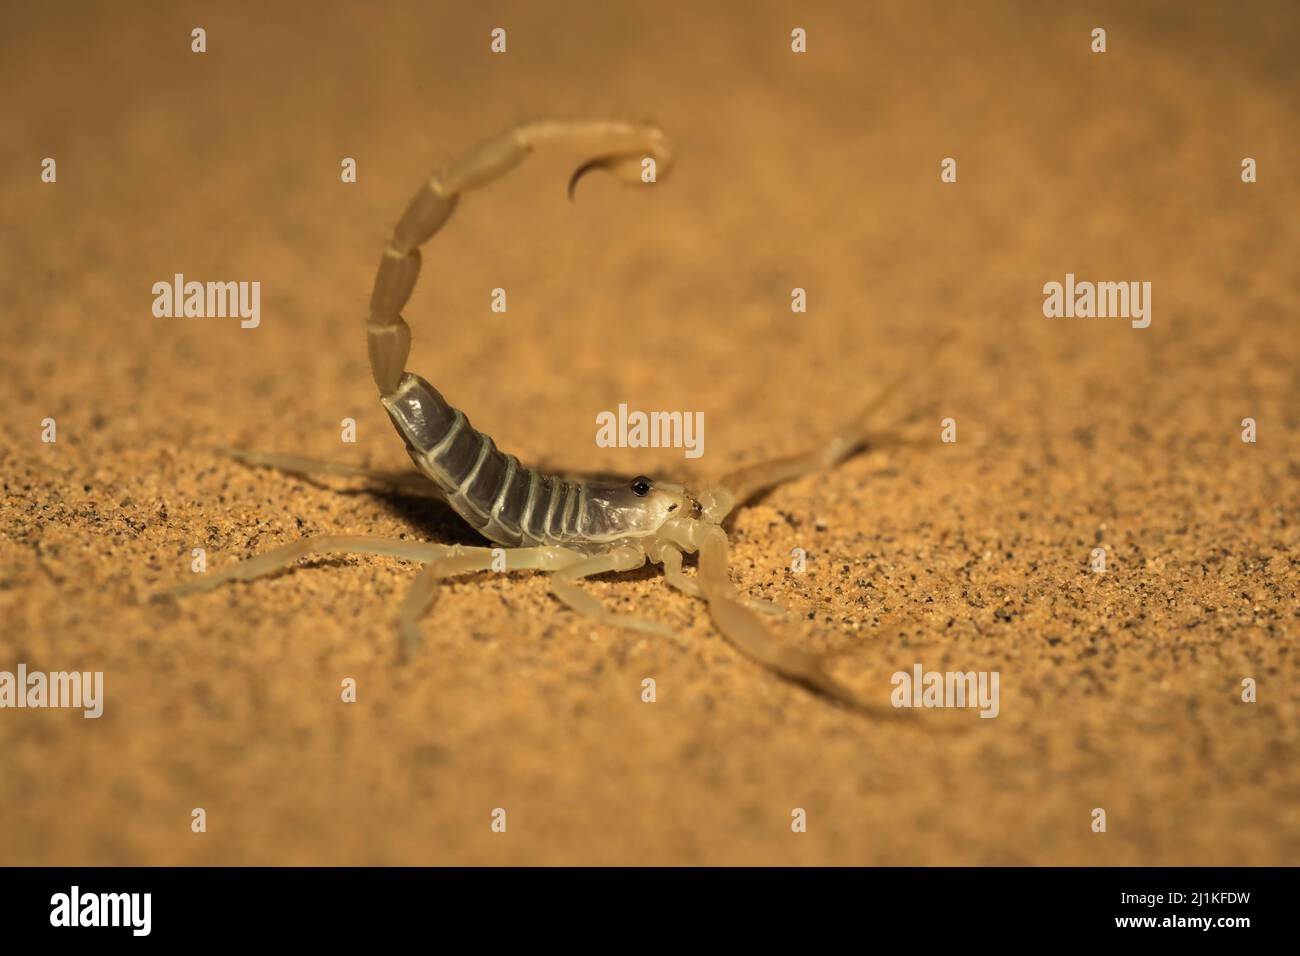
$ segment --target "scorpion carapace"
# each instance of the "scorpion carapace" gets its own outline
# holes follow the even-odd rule
[[[553,594],[571,609],[608,624],[676,637],[664,624],[613,613],[576,585],[580,579],[604,573],[634,570],[649,561],[661,565],[669,585],[706,601],[721,632],[742,652],[785,677],[877,715],[893,717],[900,712],[863,701],[830,673],[826,658],[780,643],[755,613],[781,609],[742,597],[730,582],[724,520],[735,506],[763,489],[836,464],[868,442],[867,419],[902,382],[903,375],[822,446],[809,453],[742,469],[714,484],[694,489],[641,476],[624,480],[566,478],[526,467],[480,432],[427,381],[405,370],[412,334],[401,313],[411,297],[421,266],[420,249],[446,222],[464,194],[504,176],[538,146],[560,146],[597,159],[582,163],[570,184],[591,168],[607,171],[629,183],[642,184],[647,161],[653,162],[655,182],[663,179],[673,161],[666,136],[652,124],[544,121],[520,125],[475,147],[434,174],[410,202],[385,247],[374,284],[366,327],[371,370],[382,402],[416,466],[457,513],[498,548],[395,541],[366,535],[309,537],[210,574],[175,590],[184,593],[210,589],[231,580],[248,580],[291,565],[304,555],[347,552],[395,556],[423,563],[399,611],[399,627],[409,647],[418,641],[419,622],[436,598],[438,582],[451,575],[492,569],[504,548],[506,569],[549,571]],[[369,473],[288,456],[238,452],[243,460],[296,472]],[[698,553],[698,573],[692,577],[683,570],[683,555]]]

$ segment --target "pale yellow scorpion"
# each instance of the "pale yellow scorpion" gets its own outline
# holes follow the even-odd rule
[[[614,613],[576,585],[580,579],[609,572],[627,572],[651,562],[660,564],[669,585],[705,600],[720,631],[742,652],[785,677],[831,697],[883,715],[894,712],[864,703],[828,670],[827,659],[777,642],[754,612],[780,609],[741,596],[728,579],[728,540],[722,524],[734,507],[769,487],[839,463],[868,442],[867,419],[902,380],[895,381],[850,422],[814,451],[741,469],[712,484],[696,488],[642,477],[614,481],[552,476],[522,465],[515,457],[502,452],[426,380],[404,369],[412,338],[401,312],[409,301],[421,267],[420,249],[446,222],[462,195],[504,176],[537,147],[559,145],[597,158],[580,165],[569,186],[590,169],[603,169],[628,182],[641,184],[645,159],[654,160],[655,180],[663,179],[673,161],[666,136],[654,125],[598,121],[542,121],[519,125],[476,146],[432,176],[410,202],[385,247],[374,284],[366,327],[371,371],[382,402],[415,464],[452,508],[488,540],[504,548],[507,569],[549,571],[553,595],[570,608],[607,624],[673,636],[663,624]],[[227,581],[250,580],[290,566],[306,555],[350,553],[391,556],[424,564],[399,609],[400,630],[408,643],[417,641],[419,620],[434,603],[439,583],[448,576],[491,569],[500,549],[396,540],[366,535],[321,535],[303,539],[204,576],[171,592],[181,594],[211,589]],[[300,473],[369,474],[357,469],[288,456],[240,452],[242,460]],[[683,555],[698,553],[698,573],[692,577],[683,571]]]

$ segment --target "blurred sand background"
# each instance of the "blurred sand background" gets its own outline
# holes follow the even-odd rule
[[[0,864],[1279,864],[1300,860],[1297,665],[1298,387],[1300,12],[1293,3],[313,4],[5,4],[0,14],[0,476],[0,669],[104,670],[108,701],[99,721],[66,711],[0,710]],[[954,736],[859,718],[750,664],[712,628],[706,609],[647,572],[589,582],[607,606],[669,621],[690,647],[578,619],[531,574],[466,577],[445,587],[415,661],[398,663],[393,615],[414,568],[396,560],[342,557],[170,605],[147,596],[186,578],[195,546],[217,567],[311,533],[370,533],[475,543],[444,506],[246,468],[212,452],[229,444],[391,469],[409,464],[369,381],[362,324],[379,249],[408,198],[436,165],[515,121],[548,116],[653,118],[673,136],[680,165],[648,194],[592,175],[570,206],[562,188],[579,155],[539,154],[494,188],[469,197],[430,247],[409,316],[416,340],[409,367],[431,379],[503,447],[532,464],[700,478],[805,446],[906,362],[920,363],[915,385],[890,411],[922,445],[871,451],[829,474],[784,487],[738,515],[732,531],[736,584],[791,608],[785,641],[842,655],[845,678],[884,694],[896,669],[999,670],[1002,714]],[[706,454],[596,448],[593,416],[618,406],[705,412]],[[243,331],[233,319],[154,319],[151,285],[178,272],[197,280],[260,280],[262,326]],[[1043,318],[1042,286],[1070,271],[1083,279],[1152,281],[1153,322]],[[962,345],[931,365],[925,343],[951,328]],[[1092,548],[1108,548],[1109,574],[1088,573]],[[488,311],[491,288],[508,289],[508,314]],[[958,183],[938,182],[944,156],[958,158]],[[945,416],[959,422],[955,447],[937,441]],[[792,287],[808,289],[808,314],[790,313]],[[808,30],[808,54],[789,52],[792,27]],[[508,53],[488,52],[494,26],[508,29]],[[1089,52],[1092,27],[1108,29],[1108,53]],[[1259,183],[1240,182],[1242,157],[1259,161]],[[1259,703],[1239,701],[1242,677],[1258,680]],[[792,548],[808,550],[808,573],[789,573]],[[207,29],[208,53],[190,53],[192,27]],[[1238,438],[1245,416],[1260,423],[1256,446]],[[344,156],[358,160],[358,183],[339,182]],[[193,807],[208,811],[208,833],[189,832]],[[791,808],[807,809],[808,833],[791,833]],[[358,680],[358,703],[339,702],[343,678]],[[57,158],[58,184],[39,181],[45,156]],[[1092,808],[1107,809],[1108,833],[1090,832]],[[506,835],[488,829],[494,807],[509,812]],[[57,444],[40,443],[44,417],[57,419]],[[357,443],[340,443],[342,418],[357,420]],[[658,702],[641,703],[643,678],[657,680]]]

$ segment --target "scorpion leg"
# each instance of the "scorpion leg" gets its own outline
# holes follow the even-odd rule
[[[665,580],[670,586],[689,596],[703,599],[704,595],[698,583],[683,572],[683,555],[681,551],[669,544],[663,542],[656,553],[651,553],[652,559],[660,561],[663,567]],[[760,599],[741,596],[740,600],[750,609],[762,613],[783,616],[788,613],[786,609],[775,603]]]
[[[310,555],[333,554],[364,554],[394,557],[424,563],[435,559],[447,553],[448,547],[421,542],[398,540],[369,535],[321,535],[303,538],[265,553],[239,562],[229,567],[198,577],[194,580],[161,593],[165,596],[181,596],[211,590],[229,581],[250,581],[290,567],[303,557]]]
[[[873,437],[864,427],[867,419],[903,384],[901,379],[893,381],[868,405],[841,428],[823,445],[806,453],[774,459],[748,466],[724,476],[711,492],[717,504],[707,508],[706,513],[711,520],[720,522],[733,508],[765,490],[832,467],[866,445]]]
[[[445,578],[464,573],[490,570],[498,556],[496,548],[452,546],[421,570],[408,590],[399,612],[399,628],[408,648],[412,648],[419,643],[419,621],[430,609],[436,601],[439,585]],[[580,563],[585,556],[580,552],[561,547],[504,548],[506,570],[530,570],[552,571]]]
[[[661,623],[610,611],[595,597],[581,590],[575,582],[579,579],[613,571],[629,571],[644,566],[646,559],[646,550],[637,546],[626,546],[587,558],[552,575],[551,584],[552,594],[572,610],[605,624],[673,638],[680,643],[685,643],[672,629]]]
[[[873,432],[868,426],[876,414],[914,375],[916,369],[908,367],[888,383],[856,414],[843,423],[824,444],[805,453],[771,460],[742,468],[723,477],[717,485],[706,492],[705,511],[707,519],[719,523],[735,507],[762,491],[835,466],[867,446],[881,441],[893,444],[906,444],[907,440],[894,433]],[[951,333],[940,337],[927,351],[927,358],[933,358],[956,337]]]

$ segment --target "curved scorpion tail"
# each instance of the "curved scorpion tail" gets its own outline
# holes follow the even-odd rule
[[[578,178],[590,169],[602,168],[628,182],[642,182],[643,163],[653,162],[654,180],[666,174],[671,164],[671,149],[664,134],[654,125],[609,121],[570,121],[548,120],[519,125],[474,147],[435,173],[411,200],[384,249],[371,296],[367,332],[369,357],[374,380],[382,396],[393,396],[402,380],[411,340],[410,329],[400,314],[412,294],[421,266],[420,246],[429,240],[449,218],[462,194],[494,181],[519,164],[537,146],[560,145],[598,158],[582,164],[569,182],[570,197]]]

